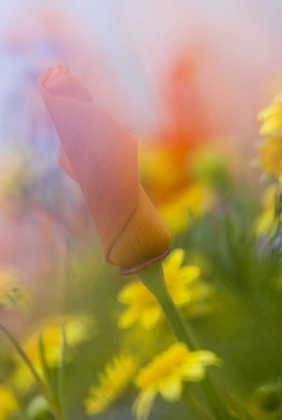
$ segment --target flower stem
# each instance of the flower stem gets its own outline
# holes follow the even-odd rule
[[[199,350],[200,347],[191,329],[184,320],[175,305],[167,289],[163,274],[161,263],[156,263],[138,273],[139,278],[142,282],[155,297],[158,301],[163,310],[173,333],[178,341],[183,342],[187,345],[190,350],[195,351]],[[215,416],[216,420],[230,420],[235,418],[230,415],[225,405],[218,394],[207,372],[206,377],[202,382],[203,387],[209,404]]]
[[[194,407],[196,411],[198,411],[205,420],[213,420],[210,415],[211,414],[208,414],[199,402],[191,393],[187,392],[187,387],[184,387],[183,391],[184,395],[186,398],[188,403],[189,403]]]
[[[57,420],[64,420],[64,418],[61,414],[60,410],[57,406],[52,397],[49,393],[48,389],[43,381],[35,369],[31,361],[18,342],[6,328],[0,323],[0,329],[2,332],[13,346],[27,367],[34,378],[40,390],[45,397],[49,404],[50,408],[54,415]]]

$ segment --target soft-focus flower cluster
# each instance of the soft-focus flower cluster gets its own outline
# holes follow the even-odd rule
[[[167,87],[165,104],[171,121],[150,134],[148,143],[141,143],[139,161],[144,190],[138,180],[137,141],[119,122],[100,106],[95,93],[91,96],[81,76],[70,72],[63,66],[53,67],[40,78],[41,93],[59,136],[60,164],[76,183],[60,174],[61,190],[56,188],[56,174],[45,173],[38,181],[29,165],[29,155],[12,154],[8,167],[3,160],[0,185],[1,204],[17,205],[23,228],[27,220],[35,228],[21,246],[26,259],[28,242],[36,231],[49,246],[36,266],[29,267],[32,277],[27,276],[30,289],[40,290],[40,298],[31,300],[21,275],[7,264],[0,271],[1,332],[14,331],[0,349],[0,420],[12,420],[21,416],[33,420],[53,415],[59,419],[70,414],[74,417],[92,416],[130,418],[133,402],[133,415],[139,420],[157,417],[180,420],[198,418],[231,419],[220,411],[224,406],[234,419],[268,420],[282,417],[282,375],[281,358],[282,280],[280,221],[282,213],[282,95],[275,98],[274,103],[260,114],[262,143],[260,150],[260,163],[264,172],[273,183],[263,198],[264,210],[257,220],[258,202],[254,186],[233,177],[231,156],[225,160],[208,145],[214,134],[210,127],[195,63],[181,60],[175,66]],[[95,223],[106,261],[121,267],[122,274],[134,274],[141,270],[140,281],[123,278],[114,267],[102,264],[94,232],[89,228],[89,237],[84,226],[65,223],[65,213],[68,205],[75,214],[77,187],[81,188]],[[161,307],[144,278],[161,271],[161,260],[166,285],[172,301],[167,297],[163,281],[160,301],[174,329],[167,328]],[[34,206],[48,216],[46,224],[27,210]],[[22,330],[13,321],[19,315],[15,309],[25,309],[29,306],[32,312],[21,314]],[[12,343],[27,357],[17,358],[10,348]],[[209,367],[223,365],[217,354],[224,360],[223,369],[209,372]],[[8,253],[0,252],[0,260],[13,261]],[[215,386],[209,402],[206,391],[213,382]],[[158,214],[174,232],[172,244],[170,234]],[[24,360],[28,360],[39,376],[33,375]],[[90,219],[85,206],[82,217]],[[175,345],[172,330],[180,341]],[[272,238],[258,238],[269,233]],[[63,194],[65,182],[70,186]],[[217,392],[223,402],[218,404]]]
[[[179,235],[190,227],[193,218],[199,218],[212,208],[214,201],[214,191],[210,184],[196,174],[194,168],[199,157],[209,145],[214,134],[210,126],[209,116],[206,106],[205,100],[202,96],[200,85],[198,78],[199,65],[197,57],[188,57],[183,53],[174,65],[164,88],[165,94],[164,101],[170,120],[170,126],[165,128],[161,126],[156,134],[148,141],[144,140],[140,146],[140,161],[141,177],[149,194],[160,213],[174,234]],[[191,108],[191,113],[186,111]]]
[[[282,171],[282,95],[280,94],[275,98],[270,106],[261,111],[258,117],[260,122],[262,123],[260,130],[260,134],[264,139],[260,147],[260,161],[262,169],[267,175],[275,177],[281,183]]]
[[[63,340],[63,333],[65,334],[69,350],[74,349],[90,339],[95,331],[95,324],[91,318],[85,315],[77,314],[64,317],[49,317],[43,320],[36,326],[32,330],[23,341],[22,348],[39,374],[43,376],[43,372],[42,359],[40,347],[40,339],[42,340],[46,361],[50,369],[57,369],[60,365]],[[22,393],[27,393],[34,384],[34,379],[21,359],[18,359],[16,365],[12,378],[15,387]],[[68,352],[68,358],[72,353]]]
[[[282,170],[282,95],[280,94],[274,98],[273,103],[268,107],[261,111],[258,116],[259,120],[262,124],[260,130],[260,134],[263,138],[259,151],[260,156],[259,159],[261,168],[266,176],[274,181],[274,185],[271,185],[265,194],[264,203],[264,210],[257,223],[257,231],[259,235],[268,234],[272,237],[278,231],[282,208],[281,203],[281,192]]]

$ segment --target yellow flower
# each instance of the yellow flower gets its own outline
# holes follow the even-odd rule
[[[282,134],[282,93],[274,99],[273,104],[261,111],[258,116],[259,121],[263,123],[260,130],[260,136],[276,136]]]
[[[135,281],[125,286],[120,292],[118,296],[119,301],[129,306],[121,316],[119,320],[119,328],[128,328],[139,322],[144,329],[150,330],[156,325],[162,316],[162,312],[160,306],[155,298],[140,281]],[[181,266],[183,262],[185,254],[184,250],[180,249],[175,249],[168,257],[163,264],[164,277],[169,291],[177,307],[182,307],[193,301],[193,287],[198,278],[200,271],[198,267],[194,266]]]
[[[138,420],[146,420],[149,415],[155,399],[158,393],[169,402],[174,402],[180,399],[182,390],[182,381],[198,382],[204,379],[206,372],[205,367],[210,365],[221,366],[221,361],[214,353],[205,350],[195,351],[189,351],[187,347],[182,343],[176,343],[167,350],[158,356],[148,365],[140,371],[136,379],[136,385],[141,391],[136,400],[133,408]]]
[[[14,270],[5,266],[0,269],[0,309],[5,309],[9,310],[16,309],[25,310],[28,308],[30,301],[30,295],[27,290],[27,289],[20,279],[20,275]]]
[[[72,349],[86,341],[92,336],[94,327],[93,322],[88,316],[82,315],[75,315],[62,318],[64,317],[53,317],[44,319],[31,333],[22,344],[23,349],[40,375],[42,375],[42,370],[39,345],[40,334],[42,336],[47,364],[51,368],[56,368],[59,366],[61,354],[62,336],[62,331],[63,325],[66,333],[67,348]],[[19,360],[13,379],[15,386],[22,392],[27,392],[33,383],[33,378],[30,374],[25,365]]]
[[[260,148],[260,163],[263,170],[269,175],[274,176],[281,180],[282,176],[282,137],[271,137],[262,144]]]
[[[10,389],[3,385],[0,385],[0,420],[7,420],[12,417],[11,416],[17,412],[18,408],[19,408],[17,400],[13,393]]]
[[[211,189],[205,185],[197,182],[188,187],[175,195],[166,203],[159,208],[159,212],[171,230],[175,233],[179,234],[189,227],[193,218],[199,218],[211,208],[214,202],[214,195]]]
[[[100,385],[90,387],[88,397],[85,401],[86,413],[88,415],[93,415],[104,411],[119,398],[130,384],[134,377],[137,370],[138,364],[137,360],[129,354],[121,354],[115,357],[112,361],[105,366],[104,372],[100,374]]]

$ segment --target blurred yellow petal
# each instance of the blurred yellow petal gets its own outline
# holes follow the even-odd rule
[[[185,370],[185,367],[182,371],[183,379],[188,381],[195,382],[199,382],[203,380],[205,378],[206,372],[203,366],[202,365],[194,364],[196,365],[188,366]]]
[[[178,275],[178,281],[182,282],[182,284],[190,284],[194,282],[198,278],[200,274],[200,270],[199,267],[193,266],[185,266],[180,268]]]
[[[99,385],[90,387],[88,396],[85,401],[86,414],[91,416],[104,411],[110,407],[127,389],[134,377],[138,366],[138,362],[136,358],[129,354],[125,353],[121,353],[113,358],[105,367],[103,373],[100,374],[100,381]]]
[[[166,400],[170,402],[174,402],[180,399],[182,390],[182,386],[181,379],[180,381],[178,377],[173,381],[171,381],[160,388],[160,393]]]
[[[267,136],[275,134],[282,128],[282,123],[281,119],[280,119],[273,117],[263,124],[259,132],[260,135],[263,136]]]
[[[159,306],[156,305],[152,307],[146,309],[141,316],[140,320],[140,324],[144,330],[151,330],[156,325],[160,318],[162,314],[161,310]]]
[[[271,105],[262,110],[258,115],[258,120],[262,122],[262,125],[260,129],[260,136],[276,136],[281,134],[282,124],[282,94],[278,94],[274,99]]]
[[[219,358],[212,352],[205,350],[198,350],[191,355],[191,360],[193,364],[193,360],[194,361],[202,365],[203,366],[210,366],[208,365],[221,366],[222,364],[222,360]]]
[[[183,249],[179,248],[174,250],[170,253],[169,259],[168,257],[164,262],[163,267],[163,268],[165,275],[167,275],[172,272],[173,273],[179,269],[179,268],[182,264],[185,256],[185,252]]]
[[[262,169],[269,175],[274,176],[278,178],[282,177],[282,137],[271,137],[264,142],[260,148],[259,152],[260,154],[260,161]]]
[[[14,394],[10,388],[4,385],[0,385],[0,420],[7,420],[13,418],[13,417],[20,409],[19,405],[16,398]]]
[[[214,194],[211,188],[199,182],[196,182],[179,193],[173,195],[170,201],[168,201],[163,205],[159,207],[160,213],[168,225],[174,233],[179,234],[188,229],[191,222],[191,217],[198,218],[204,214],[213,206],[214,200]]]
[[[145,391],[141,392],[135,401],[133,407],[133,411],[135,415],[137,420],[147,420],[150,414],[157,392],[153,390],[147,390],[149,391]]]
[[[139,315],[140,315],[138,309],[137,311],[134,307],[130,307],[130,308],[123,312],[123,313],[120,317],[118,323],[118,327],[122,329],[126,329],[131,327],[137,322],[140,320]]]
[[[268,107],[259,112],[258,117],[258,121],[260,121],[262,122],[266,120],[275,116],[275,110],[272,105]]]

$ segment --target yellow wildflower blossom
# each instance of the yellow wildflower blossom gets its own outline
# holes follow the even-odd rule
[[[205,350],[193,351],[189,351],[185,344],[181,343],[176,343],[167,350],[154,358],[152,362],[140,371],[136,379],[136,385],[141,391],[136,400],[133,408],[138,420],[147,420],[153,405],[155,398],[159,392],[168,402],[174,402],[180,399],[182,390],[182,381],[198,382],[204,379],[206,372],[205,367],[210,365],[221,366],[221,361],[214,353]]]
[[[280,94],[274,99],[273,104],[263,110],[259,113],[258,118],[262,123],[260,131],[260,136],[276,136],[282,134],[282,94]]]
[[[25,310],[28,308],[30,301],[30,295],[24,283],[21,281],[20,276],[15,270],[7,267],[2,267],[0,270],[0,309],[5,309],[9,310],[16,309]]]
[[[88,398],[85,399],[86,415],[93,415],[104,411],[112,405],[123,393],[127,389],[134,377],[138,367],[138,363],[135,358],[128,354],[121,354],[115,357],[112,361],[105,366],[104,372],[100,374],[100,385],[90,387]]]
[[[0,420],[7,420],[12,417],[11,416],[17,412],[19,408],[17,400],[12,391],[7,387],[3,385],[0,385]]]
[[[23,349],[31,361],[33,365],[39,374],[43,374],[42,370],[39,345],[40,334],[42,336],[47,364],[51,368],[57,368],[60,362],[62,339],[62,331],[63,325],[66,334],[67,348],[72,349],[86,341],[92,336],[94,327],[93,322],[88,316],[82,315],[71,315],[73,316],[61,317],[52,317],[44,319],[31,333],[24,341],[22,344]],[[15,386],[22,392],[27,392],[33,383],[33,378],[30,374],[27,368],[23,362],[19,360],[13,379]]]
[[[201,183],[198,182],[191,185],[185,189],[173,196],[171,200],[159,207],[159,213],[172,231],[177,234],[184,232],[190,226],[192,218],[198,219],[210,209],[214,202],[214,195],[212,189]]]
[[[263,170],[269,175],[276,177],[281,180],[282,176],[282,137],[272,137],[268,139],[261,145],[259,153],[260,153],[260,164]]]
[[[158,322],[162,316],[162,311],[156,299],[140,281],[135,281],[126,285],[120,292],[118,296],[119,301],[129,306],[121,316],[119,320],[119,328],[128,328],[139,322],[144,329],[151,330]],[[193,293],[198,291],[194,289],[195,281],[196,283],[200,273],[199,267],[193,266],[181,266],[183,262],[185,254],[184,250],[180,249],[175,249],[168,257],[163,264],[164,275],[167,287],[177,307],[182,307],[192,302],[194,297]]]

